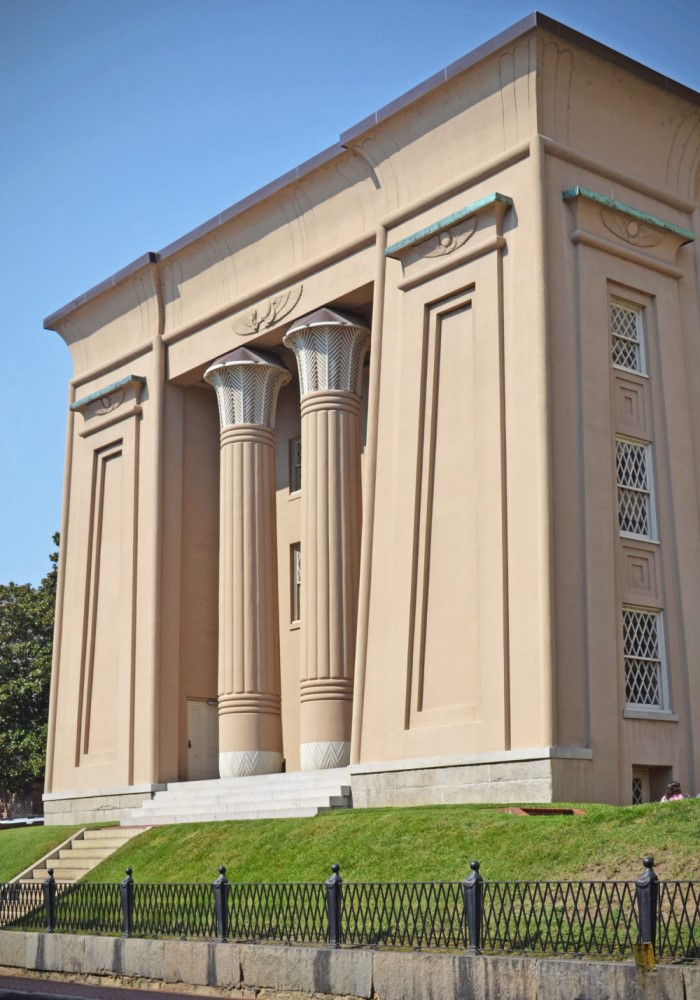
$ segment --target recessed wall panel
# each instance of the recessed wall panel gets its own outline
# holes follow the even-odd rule
[[[475,287],[425,306],[421,373],[417,480],[412,635],[409,650],[408,730],[459,725],[480,725],[493,713],[485,701],[486,682],[502,698],[501,686],[505,668],[504,631],[504,545],[500,375],[500,343],[497,326],[479,319]]]
[[[477,662],[479,639],[477,629],[465,630],[464,609],[476,606],[478,599],[478,567],[473,555],[476,551],[477,513],[473,487],[476,481],[476,455],[474,397],[464,389],[473,380],[474,352],[471,305],[467,304],[436,318],[430,336],[427,377],[428,391],[423,467],[426,501],[423,516],[425,557],[423,608],[423,646],[418,675],[419,684],[415,707],[417,712],[452,709],[472,705],[478,694],[474,666]],[[450,646],[461,663],[457,670],[450,669],[445,662],[445,648]]]
[[[121,549],[120,542],[122,509],[123,451],[119,448],[96,454],[96,499],[93,521],[93,551],[91,635],[88,648],[86,704],[83,751],[87,754],[114,754],[116,750],[116,728],[114,724],[114,707],[117,702],[120,673],[118,636],[121,628],[127,624],[120,601],[121,584]]]

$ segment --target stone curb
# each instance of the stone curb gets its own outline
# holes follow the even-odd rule
[[[491,997],[501,1000],[559,1000],[563,997],[584,997],[588,1000],[700,1000],[700,966],[663,965],[646,974],[630,962],[490,956],[301,947],[263,944],[223,944],[206,941],[152,940],[10,931],[0,931],[0,966],[35,972],[149,981],[155,984],[181,984],[192,987],[271,993],[312,994],[361,1000],[432,1000],[436,997],[475,1000]]]

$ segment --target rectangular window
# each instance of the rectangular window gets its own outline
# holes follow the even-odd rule
[[[651,445],[622,438],[616,438],[616,458],[619,528],[622,533],[648,538],[653,538],[655,534],[651,466]]]
[[[291,546],[291,619],[293,623],[299,622],[301,618],[301,562],[300,543],[296,543]]]
[[[301,458],[301,437],[290,440],[290,492],[296,492],[301,490],[301,477],[302,473]]]
[[[626,700],[629,707],[665,710],[666,706],[666,689],[665,660],[662,613],[629,608],[623,608],[623,637],[625,672]]]
[[[614,366],[642,374],[646,374],[642,328],[642,309],[618,300],[612,300],[610,304],[612,348],[612,361]]]

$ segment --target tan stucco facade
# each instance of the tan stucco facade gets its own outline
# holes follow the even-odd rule
[[[630,801],[657,797],[671,775],[700,792],[700,368],[697,230],[700,123],[699,96],[537,14],[341,136],[340,143],[157,254],[149,254],[45,321],[65,339],[73,357],[47,774],[47,816],[64,814],[67,802],[94,795],[145,797],[168,781],[350,765],[355,805],[456,801]]]

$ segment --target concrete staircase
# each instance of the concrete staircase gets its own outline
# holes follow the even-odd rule
[[[12,881],[42,883],[47,876],[49,867],[53,869],[55,881],[66,882],[74,882],[86,874],[131,839],[143,831],[144,827],[119,827],[115,826],[96,829],[85,829],[80,831],[21,874]]]
[[[329,770],[171,783],[139,808],[128,810],[121,822],[126,825],[141,824],[151,826],[177,823],[294,817],[310,817],[335,808],[350,808],[352,804],[349,771],[346,767]]]

